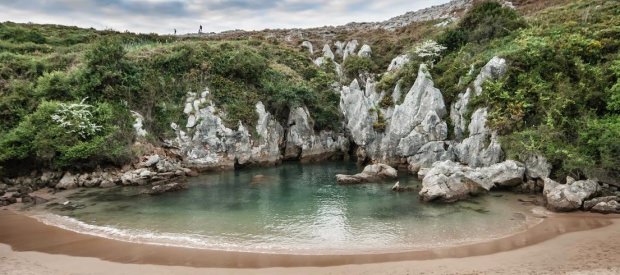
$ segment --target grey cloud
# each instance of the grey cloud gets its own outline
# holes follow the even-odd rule
[[[204,25],[207,31],[222,31],[232,29],[256,30],[270,28],[314,27],[328,25],[339,25],[354,21],[358,22],[383,20],[410,11],[450,1],[446,0],[412,1],[408,0],[385,0],[374,2],[359,0],[317,0],[313,1],[295,0],[31,0],[27,1],[13,0],[0,0],[0,21],[47,23],[77,25],[82,27],[109,28],[123,31],[169,33],[175,28],[181,33],[196,32],[198,24]]]

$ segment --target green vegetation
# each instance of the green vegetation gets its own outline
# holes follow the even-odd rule
[[[134,140],[130,110],[142,114],[151,142],[171,136],[170,123],[183,121],[183,100],[188,92],[202,92],[208,85],[210,95],[228,126],[235,128],[239,120],[251,128],[256,122],[255,104],[261,100],[283,125],[290,109],[302,105],[309,107],[317,129],[336,129],[340,122],[339,97],[332,86],[338,79],[334,65],[327,61],[321,68],[315,67],[309,56],[292,45],[256,38],[239,38],[226,41],[218,41],[105,31],[60,26],[2,23],[0,27],[0,165],[7,167],[26,163],[49,167],[77,167],[108,163],[121,163],[132,157],[131,145]],[[501,133],[503,147],[510,158],[522,159],[533,152],[546,156],[554,166],[554,177],[568,174],[580,176],[602,169],[619,173],[620,161],[620,29],[620,4],[616,1],[590,0],[562,1],[548,7],[540,1],[528,2],[523,10],[512,10],[492,1],[478,3],[456,23],[437,32],[434,22],[415,23],[395,31],[370,30],[338,34],[335,40],[347,41],[354,37],[373,47],[372,58],[350,57],[342,64],[344,75],[351,80],[361,73],[378,73],[384,71],[393,57],[404,52],[410,53],[412,60],[400,69],[382,75],[376,89],[387,93],[378,106],[383,108],[397,104],[390,95],[398,83],[405,92],[412,86],[421,63],[430,63],[429,69],[448,106],[471,85],[479,71],[494,55],[506,58],[509,71],[498,81],[484,83],[485,93],[472,99],[470,111],[480,106],[489,106],[488,126]],[[90,120],[102,128],[87,135],[78,135],[51,118],[63,105],[83,102],[89,106]],[[415,54],[416,47],[429,38],[446,47],[439,58],[421,58]],[[378,120],[373,126],[380,131],[386,127],[383,116],[377,109]]]
[[[474,68],[479,69],[495,54],[507,58],[509,70],[501,80],[484,84],[485,92],[471,102],[473,108],[480,106],[490,106],[488,126],[498,131],[503,137],[503,147],[511,158],[523,158],[531,153],[544,154],[554,165],[556,176],[571,174],[575,176],[588,175],[592,170],[601,168],[618,171],[620,147],[620,113],[618,109],[620,65],[620,19],[617,15],[620,10],[620,4],[612,1],[581,0],[556,8],[551,8],[524,20],[497,4],[489,2],[477,6],[459,22],[456,28],[447,31],[439,37],[452,50],[435,66],[432,73],[449,103],[471,83],[477,71],[468,75],[469,64],[474,64]],[[456,31],[461,33],[463,38],[458,44],[449,44]]]
[[[521,16],[519,12],[492,1],[483,2],[476,5],[455,24],[442,32],[433,34],[426,38],[434,39],[447,48],[440,60],[430,69],[437,87],[441,89],[447,104],[452,104],[458,95],[471,86],[480,69],[494,56],[504,57],[508,63],[508,73],[498,81],[484,83],[484,94],[471,100],[469,113],[473,112],[476,107],[489,106],[488,126],[498,131],[502,137],[502,145],[509,157],[523,160],[528,154],[537,153],[546,156],[554,166],[554,174],[559,177],[569,174],[579,177],[600,169],[618,172],[620,165],[620,141],[620,54],[620,3],[612,1],[592,0],[578,0],[540,10],[527,17]],[[400,69],[383,75],[378,84],[378,90],[390,93],[399,80],[404,89],[411,87],[416,76],[421,59],[413,53],[417,43],[410,46],[409,51],[412,61]],[[383,108],[394,104],[390,98],[380,103]]]
[[[134,139],[131,110],[142,114],[151,143],[173,135],[170,122],[182,122],[184,101],[188,92],[201,92],[208,86],[211,91],[211,98],[220,109],[226,124],[235,128],[239,120],[251,128],[256,122],[255,104],[260,100],[284,125],[290,109],[305,104],[311,111],[317,129],[333,129],[339,124],[338,97],[331,85],[338,79],[333,68],[318,69],[308,57],[294,48],[254,39],[223,42],[198,39],[184,39],[154,35],[142,35],[47,25],[1,23],[0,28],[0,167],[20,167],[21,162],[38,167],[65,168],[91,168],[105,163],[121,164],[133,158],[132,146]],[[51,117],[64,107],[81,102],[88,106],[88,115],[100,129],[86,135],[80,135]]]
[[[352,79],[357,78],[360,74],[369,73],[373,72],[377,70],[377,65],[370,58],[364,57],[360,57],[355,55],[351,55],[345,60],[342,65],[344,74],[348,79]]]

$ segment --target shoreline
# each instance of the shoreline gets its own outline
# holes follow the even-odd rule
[[[382,264],[403,262],[466,259],[473,257],[489,257],[504,252],[510,252],[525,248],[544,246],[545,242],[570,233],[586,233],[593,230],[609,228],[620,228],[620,215],[604,215],[585,213],[555,214],[530,228],[506,237],[478,243],[424,250],[386,253],[333,255],[275,254],[197,249],[126,242],[79,233],[45,224],[31,217],[9,210],[0,211],[0,243],[10,245],[13,253],[22,253],[18,251],[32,251],[78,258],[88,257],[121,264],[132,264],[166,266],[179,266],[195,268],[240,268],[244,269],[285,267],[289,268],[318,267],[333,267],[351,265]],[[616,236],[620,235],[620,230],[616,230]]]

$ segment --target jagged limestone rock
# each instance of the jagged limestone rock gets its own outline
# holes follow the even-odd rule
[[[237,129],[232,129],[227,127],[220,116],[220,112],[207,97],[209,95],[208,90],[198,95],[189,92],[185,111],[190,114],[188,124],[185,130],[180,129],[177,125],[172,125],[177,133],[176,140],[169,142],[180,148],[187,166],[201,170],[231,169],[236,165],[271,165],[282,161],[279,147],[284,137],[284,130],[271,115],[265,111],[264,105],[260,102],[256,104],[256,111],[258,115],[258,120],[256,126],[256,137],[252,137],[249,130],[239,121]]]
[[[298,159],[304,161],[311,161],[328,159],[334,156],[344,154],[348,149],[348,140],[341,134],[337,135],[331,131],[322,131],[317,135],[314,130],[314,123],[307,108],[305,107],[292,108],[289,115],[288,126],[284,159]]]
[[[465,124],[468,119],[464,117],[468,112],[468,106],[472,93],[479,96],[482,92],[482,85],[485,81],[497,79],[501,78],[505,73],[507,69],[506,60],[496,56],[491,59],[481,70],[473,82],[473,87],[468,87],[465,92],[458,95],[456,100],[451,107],[450,117],[454,126],[454,129],[456,140],[461,140],[465,138],[463,135],[467,126]]]
[[[429,169],[435,162],[439,161],[454,160],[455,156],[454,148],[452,142],[446,141],[436,141],[432,142],[428,142],[418,149],[416,153],[407,158],[407,161],[409,164],[408,170],[413,173],[418,173],[419,176],[421,169]]]
[[[525,166],[521,163],[510,160],[492,165],[488,167],[474,168],[456,163],[450,160],[436,162],[430,170],[424,171],[425,175],[422,182],[422,189],[420,193],[422,200],[427,201],[438,200],[446,202],[452,202],[466,198],[472,195],[477,195],[490,190],[496,186],[514,186],[522,183],[525,171]]]
[[[343,61],[347,59],[348,56],[351,56],[356,55],[356,50],[358,45],[358,41],[356,40],[352,40],[347,43],[343,51]]]
[[[460,143],[456,145],[456,149],[457,157],[459,161],[473,167],[479,167],[488,166],[500,162],[503,157],[503,152],[499,143],[497,132],[491,130],[486,127],[487,115],[487,108],[480,108],[472,116],[469,126],[469,137],[465,139]]]
[[[137,137],[145,137],[148,133],[144,128],[144,117],[140,114],[134,111],[131,111],[131,114],[134,119],[134,124],[132,125],[134,129],[134,133],[135,133]]]
[[[549,177],[551,170],[551,166],[543,156],[537,155],[531,155],[527,157],[525,162],[526,168],[526,177],[534,179],[543,179]]]
[[[352,140],[359,146],[366,146],[375,140],[377,134],[372,126],[377,119],[377,113],[371,111],[374,107],[373,103],[365,94],[360,87],[357,80],[353,80],[349,86],[344,86],[341,91],[340,108],[345,118],[346,126],[347,129],[350,133]]]
[[[410,62],[410,58],[408,54],[404,54],[398,56],[393,59],[392,60],[389,65],[387,71],[389,72],[400,69],[401,68],[406,64]]]
[[[300,47],[307,49],[309,51],[310,55],[313,55],[314,53],[313,44],[309,41],[303,41]]]
[[[344,48],[346,47],[346,43],[341,41],[336,41],[334,44],[336,48],[336,50],[335,54],[338,56],[343,57],[344,53]]]
[[[366,44],[364,44],[358,52],[357,55],[361,57],[370,58],[372,54],[372,51],[370,46]]]
[[[333,53],[329,44],[325,44],[322,51],[323,53],[323,57],[327,58],[328,59],[334,60],[335,58],[334,53]]]

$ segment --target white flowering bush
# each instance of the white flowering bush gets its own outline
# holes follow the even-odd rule
[[[98,132],[102,130],[102,126],[93,122],[93,117],[92,110],[95,108],[91,105],[84,103],[86,98],[79,103],[59,103],[58,108],[51,117],[52,120],[65,130],[65,133],[70,134],[78,134],[83,140],[94,135]]]
[[[417,46],[414,50],[414,53],[420,58],[429,62],[432,67],[435,62],[435,60],[441,57],[441,53],[446,50],[446,47],[440,44],[433,40],[428,40]]]

